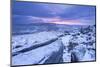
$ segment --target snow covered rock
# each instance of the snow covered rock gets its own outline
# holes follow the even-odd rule
[[[15,48],[12,50],[12,56],[13,54],[12,59],[12,65],[22,65],[37,64],[43,64],[58,63],[62,63],[63,61],[63,57],[62,59],[63,53],[63,46],[62,42],[58,39],[58,35],[53,34],[55,33],[45,32],[40,32],[42,33],[31,35],[33,34],[27,35],[21,35],[17,36],[18,39],[16,40],[15,41],[17,44],[14,45],[13,43],[14,47],[16,45],[16,46],[21,44],[21,47]],[[21,41],[22,38],[28,40],[26,41],[22,40],[22,42]],[[37,41],[35,44],[34,41]],[[19,43],[17,42],[21,42],[22,43]],[[28,44],[23,43],[25,42]],[[16,39],[16,36],[15,38]]]
[[[68,62],[72,62],[89,61],[95,61],[96,55],[95,57],[96,53],[96,47],[95,28],[91,26],[87,26],[87,29],[86,27],[84,28],[77,28],[77,30],[76,31],[71,30],[71,33],[70,31],[66,31],[66,28],[62,33],[62,28],[61,31],[44,31],[32,34],[16,35],[12,37],[12,65],[21,65],[38,64],[44,64],[57,63]]]
[[[75,30],[74,33],[72,33],[74,32],[70,33],[70,35],[66,35],[62,37],[62,42],[64,45],[64,51],[63,58],[63,62],[73,62],[88,61],[95,61],[95,57],[96,53],[95,54],[96,49],[95,45],[96,45],[95,41],[96,43],[95,38],[95,29],[94,31],[95,28],[91,26],[89,26],[85,28],[81,28],[81,31],[76,32]]]

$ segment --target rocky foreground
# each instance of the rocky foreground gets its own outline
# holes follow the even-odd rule
[[[90,27],[86,29],[82,29],[77,32],[71,32],[73,33],[65,32],[60,33],[62,32],[49,31],[45,31],[37,33],[31,34],[17,35],[12,37],[12,65],[24,65],[41,64],[48,64],[55,63],[72,62],[89,61],[93,61],[97,60],[95,58],[96,53],[95,55],[96,50],[95,43],[96,43],[95,40],[95,32],[94,27]]]

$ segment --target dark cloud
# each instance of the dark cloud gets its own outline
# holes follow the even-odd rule
[[[12,7],[12,14],[15,15],[21,15],[19,16],[13,16],[13,22],[15,23],[19,23],[17,22],[21,23],[24,22],[29,23],[27,22],[31,22],[34,20],[29,20],[29,17],[25,17],[27,16],[40,17],[47,18],[51,18],[58,17],[63,20],[80,20],[82,24],[83,23],[85,22],[86,23],[94,24],[95,22],[95,13],[96,9],[95,11],[95,6],[76,5],[69,5],[55,4],[38,3],[32,2],[20,2],[16,1],[18,2],[13,2]],[[35,20],[38,22],[41,21],[38,19],[39,21]]]
[[[13,5],[12,9],[13,9],[12,13],[13,11],[13,14],[20,15],[32,16],[45,17],[53,17],[54,15],[50,13],[50,10],[48,10],[40,4],[35,3],[23,2],[14,2]]]

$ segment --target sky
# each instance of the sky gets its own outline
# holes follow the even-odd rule
[[[21,24],[36,23],[50,23],[61,24],[76,25],[94,25],[95,23],[95,6],[78,5],[60,4],[56,4],[44,3],[28,2],[21,2],[17,1],[17,2],[15,1],[12,5],[12,19],[13,23],[17,24]]]

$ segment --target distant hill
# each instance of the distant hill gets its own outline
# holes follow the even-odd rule
[[[15,34],[20,34],[24,33],[22,34],[28,33],[32,33],[44,31],[57,31],[62,32],[66,31],[71,32],[78,30],[81,28],[85,28],[89,26],[90,25],[69,25],[61,24],[47,23],[32,23],[28,24],[12,24],[12,33]]]

